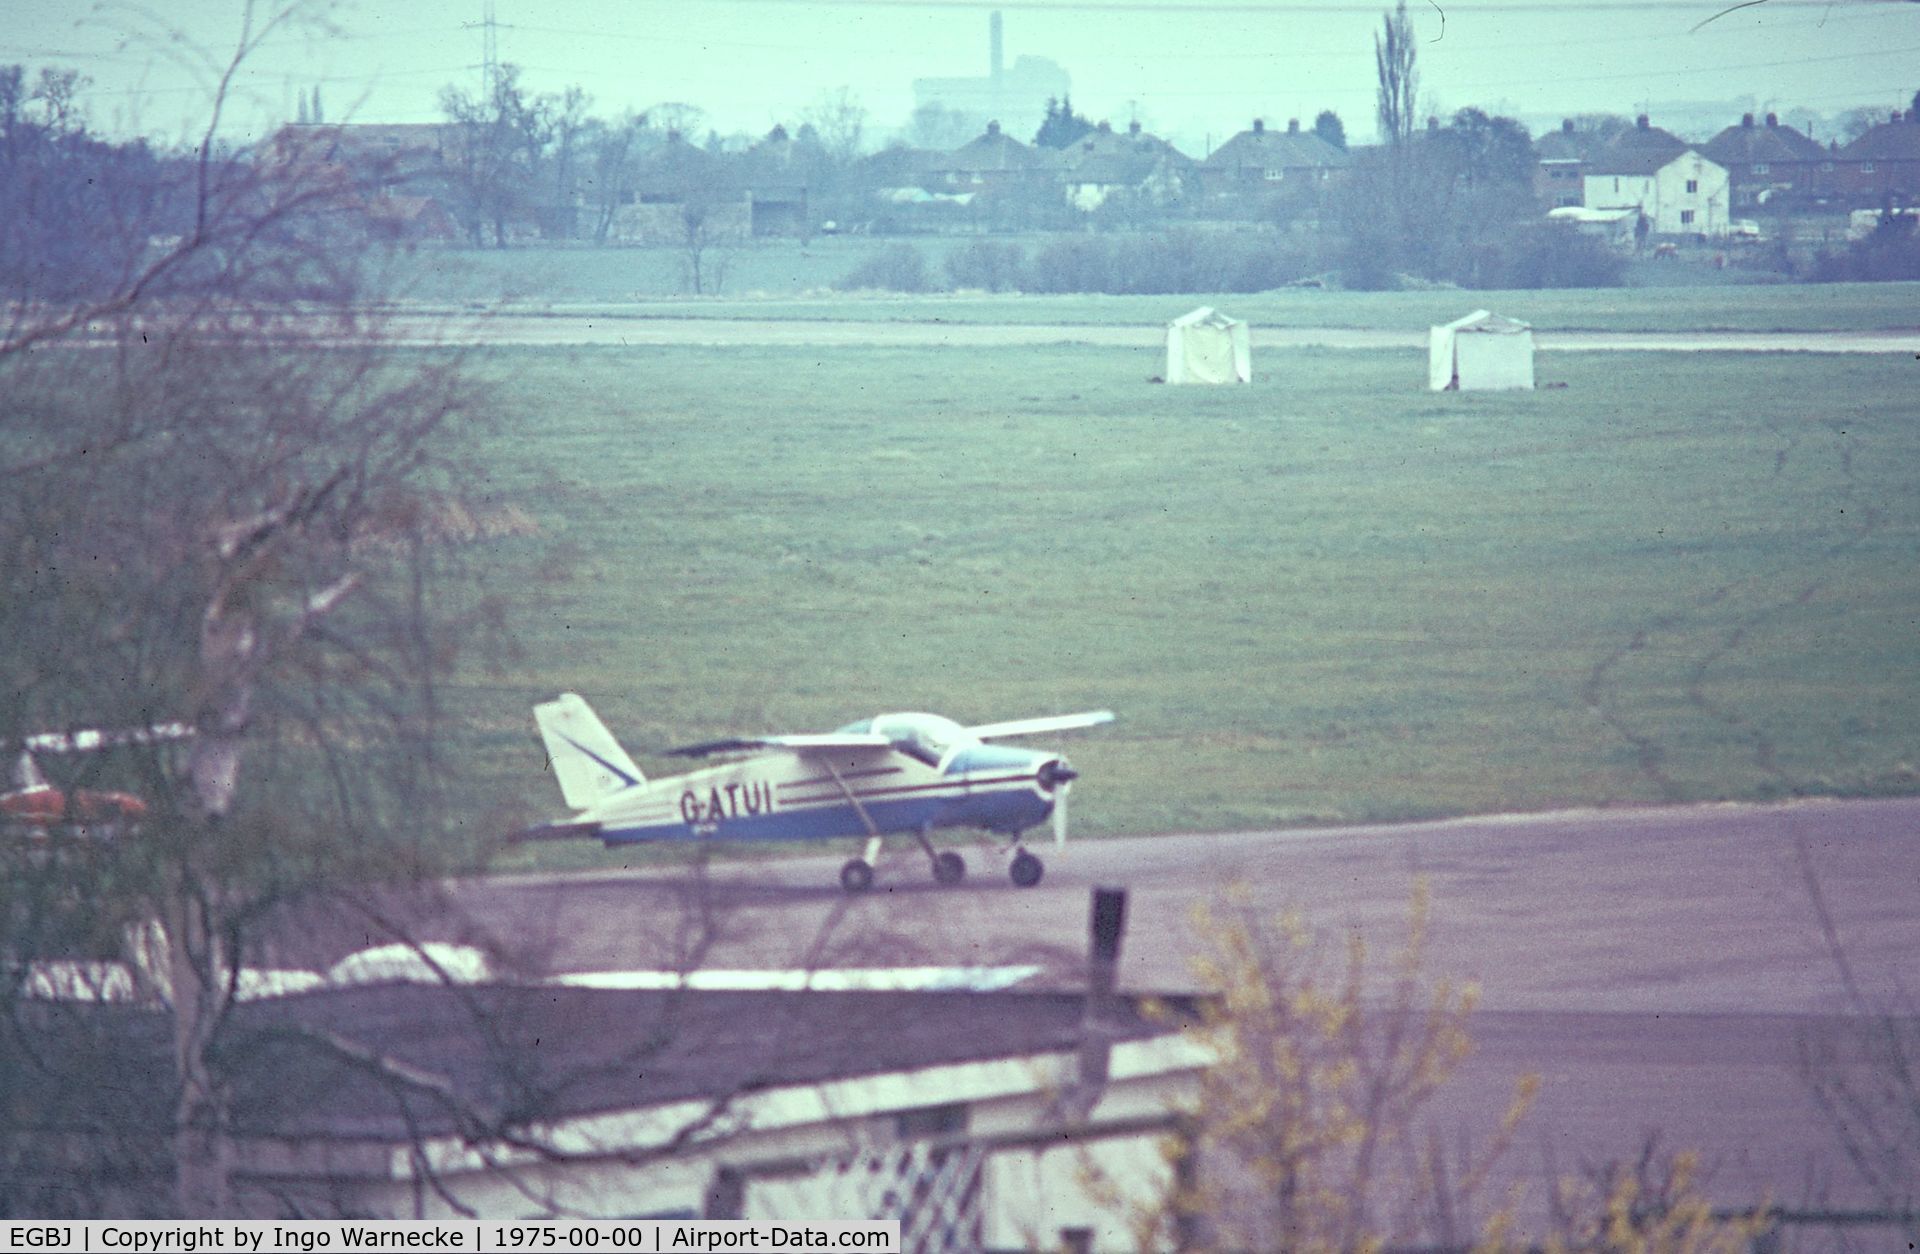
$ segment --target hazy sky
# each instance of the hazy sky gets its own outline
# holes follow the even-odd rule
[[[718,130],[762,133],[777,121],[791,121],[825,92],[846,86],[870,112],[869,136],[883,140],[909,116],[915,77],[983,74],[988,62],[988,13],[1004,12],[1006,56],[1046,55],[1069,71],[1077,111],[1121,123],[1134,116],[1199,150],[1263,116],[1277,125],[1332,107],[1362,139],[1373,130],[1372,39],[1386,4],[1270,0],[1009,0],[494,0],[499,60],[518,63],[535,91],[582,85],[602,115],[674,100],[700,105]],[[1762,0],[1698,26],[1733,0],[1414,0],[1423,93],[1440,113],[1468,104],[1533,117],[1588,111],[1632,112],[1649,103],[1753,97],[1762,109],[1804,107],[1831,114],[1857,104],[1899,107],[1920,87],[1920,5],[1908,0]],[[293,28],[278,32],[248,65],[231,131],[244,136],[295,116],[295,92],[321,86],[329,121],[436,121],[438,89],[450,82],[478,89],[484,0],[363,0],[330,8],[334,34]],[[178,135],[207,98],[184,49],[230,50],[241,28],[239,0],[159,0],[150,7],[47,0],[1,0],[0,61],[78,67],[94,79],[88,112],[101,129]]]

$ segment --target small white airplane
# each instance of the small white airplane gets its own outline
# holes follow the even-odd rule
[[[1091,727],[1112,721],[1112,712],[1100,711],[966,727],[936,714],[900,713],[863,720],[826,734],[776,735],[724,739],[670,750],[671,756],[741,755],[687,774],[649,782],[580,695],[568,693],[533,710],[566,804],[580,813],[521,834],[523,839],[599,838],[608,845],[659,840],[819,840],[865,836],[864,852],[841,867],[840,884],[853,894],[870,889],[884,836],[915,835],[939,884],[958,883],[967,871],[960,853],[935,850],[929,835],[940,827],[972,827],[1006,837],[1010,879],[1023,888],[1039,883],[1044,864],[1020,843],[1024,831],[1053,817],[1055,844],[1066,840],[1066,794],[1077,773],[1057,754],[987,744],[995,739]]]
[[[191,738],[194,730],[183,723],[173,722],[133,728],[36,733],[0,743],[0,751],[18,749],[11,777],[11,787],[0,792],[0,834],[42,839],[55,831],[87,837],[112,837],[133,829],[150,811],[145,800],[131,793],[114,790],[59,787],[50,782],[38,763],[37,755],[90,754],[127,746],[159,744]]]

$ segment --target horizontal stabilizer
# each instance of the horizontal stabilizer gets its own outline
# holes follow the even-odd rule
[[[803,752],[856,748],[886,748],[892,743],[888,737],[871,733],[827,733],[728,738],[666,750],[666,756],[697,757],[730,752],[748,752],[758,750],[780,748]]]
[[[182,722],[169,722],[140,727],[113,729],[82,729],[69,732],[54,732],[30,734],[14,742],[29,751],[39,753],[82,753],[127,746],[159,744],[191,738],[195,733],[192,727]],[[10,742],[0,741],[0,747]]]
[[[602,835],[602,825],[597,822],[580,822],[576,823],[556,822],[539,824],[514,832],[509,838],[512,843],[523,843],[598,838]]]
[[[1086,728],[1111,722],[1116,717],[1111,710],[1101,710],[1082,713],[1015,720],[966,728],[968,734],[982,740],[1004,737],[1048,733]]]

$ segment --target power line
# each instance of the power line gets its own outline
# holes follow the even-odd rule
[[[1013,14],[1089,11],[1124,13],[1130,12],[1215,13],[1278,16],[1331,15],[1379,15],[1382,0],[1312,0],[1298,4],[1284,0],[1250,0],[1246,4],[1225,0],[1033,0],[1027,4],[1014,0],[703,0],[710,4],[825,7],[848,9],[899,10],[952,8],[983,11],[1000,10]],[[1707,17],[1728,7],[1724,0],[1704,4],[1696,0],[1615,0],[1560,3],[1556,0],[1515,0],[1511,3],[1463,3],[1452,5],[1451,12],[1493,15],[1544,14],[1598,16],[1639,12],[1660,12]],[[1837,4],[1888,9],[1920,5],[1920,0],[1764,0],[1769,9],[1827,9]]]

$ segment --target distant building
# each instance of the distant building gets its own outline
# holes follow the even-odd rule
[[[1585,178],[1594,152],[1605,144],[1605,137],[1598,132],[1577,129],[1572,119],[1562,119],[1559,129],[1546,132],[1534,142],[1536,157],[1534,188],[1537,197],[1546,210],[1584,206]]]
[[[282,126],[267,142],[265,159],[274,164],[326,165],[352,171],[363,177],[377,175],[382,181],[395,182],[411,177],[441,174],[457,161],[461,133],[456,126],[437,124],[351,124],[297,123]]]
[[[1049,102],[1063,100],[1071,96],[1071,78],[1061,66],[1046,57],[1027,55],[1017,57],[1010,68],[1003,66],[1002,16],[997,10],[990,15],[990,50],[988,74],[979,77],[921,78],[913,81],[916,108],[933,104],[959,113],[973,120],[1005,120],[1020,134],[1031,133],[1040,126]]]
[[[1766,113],[1763,125],[1757,125],[1753,113],[1746,113],[1739,124],[1724,129],[1701,147],[1702,154],[1728,171],[1732,208],[1737,213],[1750,211],[1772,204],[1777,208],[1829,194],[1833,189],[1834,162],[1827,149],[1791,126],[1781,124],[1776,113]]]
[[[1159,207],[1181,200],[1194,180],[1198,164],[1165,140],[1143,131],[1138,121],[1130,124],[1127,132],[1116,132],[1104,121],[1094,131],[1060,152],[1059,175],[1071,204],[1084,211],[1094,211],[1116,194],[1134,194]]]
[[[352,205],[365,214],[365,228],[372,233],[419,242],[448,242],[459,236],[458,226],[447,206],[463,155],[458,128],[433,124],[342,124],[300,123],[284,125],[268,139],[261,155],[264,167],[340,190],[343,206]]]
[[[1353,158],[1311,130],[1302,130],[1297,119],[1290,121],[1285,132],[1269,130],[1262,119],[1254,119],[1250,128],[1235,135],[1200,163],[1199,176],[1208,198],[1258,195],[1265,197],[1302,197],[1325,186],[1349,169]]]
[[[914,79],[913,87],[916,107],[933,103],[974,118],[1008,119],[1025,134],[1037,129],[1045,114],[1047,102],[1071,96],[1071,79],[1067,71],[1051,59],[1023,54],[999,76]]]
[[[998,121],[990,121],[982,134],[953,152],[932,155],[922,172],[939,184],[941,190],[953,192],[1003,190],[1030,184],[1056,167],[1060,160],[1055,152],[1025,144],[1005,133]]]
[[[1193,998],[1140,999],[1109,993],[711,991],[393,982],[243,1002],[228,1027],[242,1046],[225,1071],[234,1218],[346,1215],[402,1219],[563,1215],[615,1218],[900,1219],[911,1249],[1025,1249],[1084,1229],[1102,1249],[1126,1244],[1126,1216],[1086,1182],[1090,1171],[1133,1198],[1169,1187],[1170,1169],[1161,1150],[1210,1055],[1181,1031],[1199,1015]],[[53,1050],[114,1081],[47,1095],[47,1109],[24,1112],[40,1142],[12,1167],[14,1196],[68,1197],[80,1181],[96,1189],[95,1213],[153,1213],[172,1188],[163,1131],[172,1116],[168,1016],[152,1006],[83,1002],[24,1002],[0,1047],[0,1068],[27,1068],[29,1052]]]
[[[1829,157],[1834,162],[1835,189],[1854,208],[1878,208],[1890,203],[1896,208],[1920,204],[1920,116],[1912,111],[1890,114],[1888,122],[1876,126]]]
[[[1726,236],[1731,225],[1727,171],[1672,134],[1651,124],[1647,115],[1641,114],[1632,129],[1622,132],[1593,153],[1582,181],[1584,206],[1601,210],[1635,209],[1648,220],[1650,233],[1658,235]]]

